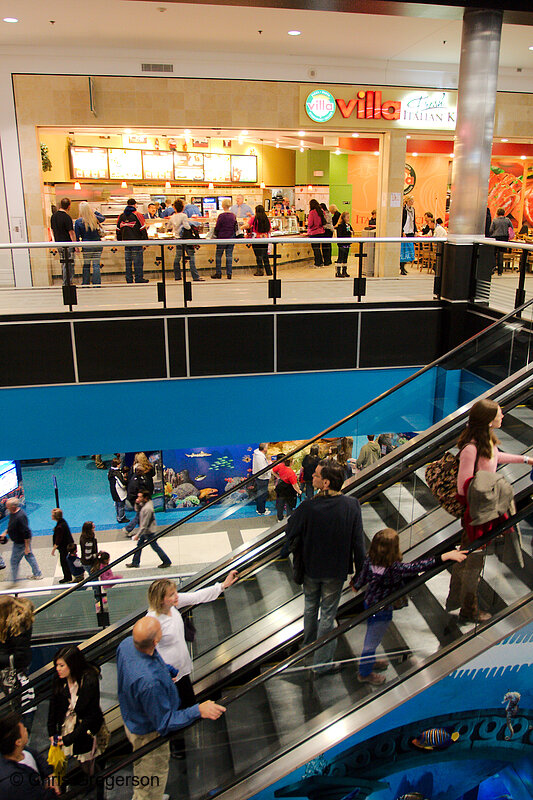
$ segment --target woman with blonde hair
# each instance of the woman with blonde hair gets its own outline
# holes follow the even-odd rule
[[[74,229],[76,241],[85,241],[97,242],[101,241],[100,224],[105,221],[105,217],[97,211],[93,212],[88,202],[82,201],[79,207],[80,217],[75,221]],[[100,260],[103,248],[97,245],[83,248],[83,261],[82,286],[86,286],[90,285],[90,276],[91,264],[93,267],[93,286],[101,286]]]
[[[163,660],[178,670],[178,678],[176,685],[180,700],[180,709],[188,708],[196,703],[194,691],[190,677],[192,670],[192,661],[187,645],[186,632],[183,618],[178,609],[210,602],[218,598],[221,593],[235,583],[239,578],[237,570],[231,570],[223,583],[216,582],[213,586],[191,592],[178,592],[175,581],[167,579],[156,580],[150,586],[148,592],[148,601],[149,609],[146,615],[157,619],[161,625],[162,637],[157,645],[157,649]],[[171,752],[174,757],[180,757],[183,750],[183,741],[178,733],[178,738],[171,739]]]
[[[5,595],[0,598],[0,687],[6,694],[28,683],[27,673],[31,662],[31,640],[34,615],[34,606],[27,598]],[[31,688],[15,701],[19,707],[21,703],[26,704],[34,699],[34,692]],[[30,731],[35,708],[25,708],[23,722]]]

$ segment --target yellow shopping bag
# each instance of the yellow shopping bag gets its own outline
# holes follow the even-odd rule
[[[60,745],[51,744],[49,749],[47,761],[53,769],[53,775],[59,786],[62,783],[66,769],[67,759],[63,750]]]

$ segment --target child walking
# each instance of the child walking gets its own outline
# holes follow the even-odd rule
[[[364,602],[365,609],[382,600],[401,587],[405,578],[424,572],[446,561],[463,562],[468,554],[464,551],[452,550],[439,556],[420,559],[412,562],[403,563],[398,533],[389,527],[377,532],[373,538],[368,555],[358,576],[350,582],[354,592],[367,584]],[[375,651],[381,642],[392,619],[393,611],[392,606],[388,606],[368,618],[367,626],[358,676],[359,681],[379,686],[385,682],[385,676],[378,673],[387,669],[388,663],[386,659],[375,659]]]
[[[108,604],[107,599],[107,589],[112,588],[113,584],[107,584],[104,586],[98,586],[93,589],[95,600],[95,606],[97,613],[107,611]],[[100,551],[91,569],[91,573],[96,573],[101,569],[109,565],[110,555],[107,551]],[[97,579],[100,581],[120,580],[123,576],[113,573],[112,569],[106,569]]]

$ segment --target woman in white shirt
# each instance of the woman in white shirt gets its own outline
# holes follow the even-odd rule
[[[186,708],[194,705],[196,701],[190,677],[192,670],[192,660],[186,643],[183,618],[178,609],[212,601],[219,597],[222,592],[238,580],[238,570],[231,570],[222,584],[217,582],[211,587],[191,592],[178,592],[175,582],[168,579],[155,580],[150,586],[148,592],[149,609],[147,615],[155,618],[161,623],[162,637],[157,646],[158,651],[164,661],[179,670],[176,685],[180,698],[180,708]]]
[[[195,246],[191,243],[176,245],[176,252],[174,260],[174,272],[176,281],[181,280],[181,263],[182,259],[185,273],[185,256],[188,255],[191,275],[194,281],[202,281],[195,264]],[[183,200],[179,199],[172,204],[176,212],[167,218],[166,225],[167,229],[172,231],[174,238],[185,238],[182,231],[191,231],[192,227],[188,217],[184,210]]]

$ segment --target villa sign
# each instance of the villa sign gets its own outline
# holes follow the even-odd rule
[[[328,122],[339,127],[365,127],[377,129],[386,127],[432,130],[454,130],[456,125],[456,93],[443,91],[410,90],[391,88],[357,88],[350,90],[344,86],[310,89],[301,86],[302,105],[308,118],[319,125]]]

